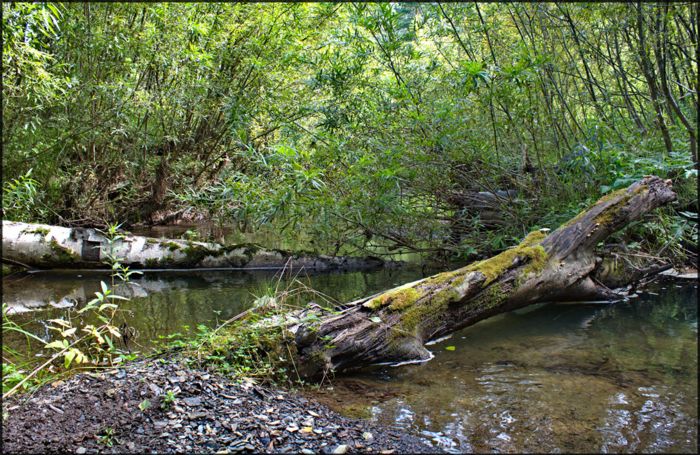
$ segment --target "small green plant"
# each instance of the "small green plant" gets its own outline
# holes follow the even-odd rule
[[[3,305],[3,333],[10,331],[20,332],[30,339],[41,342],[45,349],[54,350],[54,354],[45,362],[27,374],[13,366],[5,366],[5,356],[3,356],[3,369],[8,371],[8,380],[3,379],[3,398],[6,398],[21,388],[28,388],[30,380],[59,359],[63,359],[63,368],[67,369],[76,364],[111,365],[115,363],[115,354],[119,363],[125,359],[125,354],[116,347],[115,340],[123,337],[115,321],[118,306],[115,301],[129,299],[112,293],[116,280],[128,281],[133,272],[122,266],[115,254],[115,244],[124,237],[118,234],[119,225],[112,223],[104,233],[108,244],[107,261],[112,266],[111,287],[103,281],[99,284],[102,290],[95,292],[95,297],[75,313],[79,318],[63,317],[48,320],[50,330],[57,333],[57,337],[48,343],[23,329],[6,317],[6,309]],[[91,320],[95,323],[84,323]]]
[[[170,390],[167,390],[161,397],[161,403],[160,407],[165,410],[170,408],[172,406],[176,399],[176,393]]]
[[[3,186],[3,218],[18,221],[34,221],[43,218],[44,214],[43,210],[38,208],[39,192],[38,194],[39,182],[32,178],[32,169],[29,169],[26,173],[18,178],[6,182]]]
[[[200,239],[199,233],[196,231],[191,229],[187,229],[183,236],[185,240],[195,241]]]
[[[115,431],[112,427],[107,427],[102,430],[100,435],[97,436],[98,442],[102,445],[108,447],[112,447],[115,443],[119,443],[119,442],[115,435]]]

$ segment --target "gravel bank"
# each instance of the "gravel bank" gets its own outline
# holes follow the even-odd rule
[[[3,453],[43,453],[47,452],[102,453],[167,453],[180,452],[213,453],[259,452],[274,453],[434,453],[436,449],[417,437],[375,425],[365,421],[346,418],[313,401],[294,393],[247,383],[237,384],[210,372],[188,368],[178,359],[151,359],[132,363],[127,366],[96,373],[83,373],[44,387],[31,396],[22,396],[5,400],[2,411],[9,416],[3,423]]]

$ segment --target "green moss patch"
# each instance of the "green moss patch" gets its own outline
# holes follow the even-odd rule
[[[388,305],[392,311],[400,311],[411,305],[422,296],[415,288],[405,288],[385,293],[374,299],[362,305],[372,310],[377,310]]]
[[[70,264],[82,261],[81,260],[81,256],[76,253],[72,250],[59,244],[53,237],[49,243],[51,249],[53,254],[44,255],[43,259],[53,262],[57,262],[60,264]]]
[[[460,297],[458,293],[452,288],[447,288],[436,293],[408,307],[401,316],[400,322],[392,331],[392,338],[408,335],[416,336],[421,323],[432,320],[445,314],[450,303],[457,301]]]
[[[498,255],[471,265],[463,269],[464,273],[471,272],[481,272],[486,278],[483,287],[487,286],[499,277],[506,271],[513,266],[515,259],[525,257],[529,258],[529,263],[523,273],[529,273],[542,270],[547,262],[548,257],[544,249],[540,244],[546,236],[545,232],[535,231],[527,235],[520,244],[503,252]]]
[[[51,231],[47,228],[41,227],[36,227],[38,228],[30,229],[28,228],[23,230],[22,233],[31,234],[35,234],[40,235],[44,237],[48,235]]]
[[[166,242],[162,244],[162,246],[167,248],[168,250],[172,252],[180,250],[182,248],[180,244],[170,241],[172,242]]]

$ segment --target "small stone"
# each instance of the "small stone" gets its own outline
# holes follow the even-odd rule
[[[162,389],[156,385],[151,383],[149,386],[150,390],[152,391],[155,396],[157,396],[161,395],[162,391]]]
[[[86,448],[82,447],[79,447],[76,451],[77,454],[85,454],[86,452]]]
[[[201,405],[201,401],[200,397],[187,397],[182,400],[187,406],[191,406],[192,407]]]
[[[348,446],[345,444],[340,444],[333,452],[333,454],[345,454],[348,450]]]
[[[315,454],[316,452],[312,450],[308,449],[302,449],[301,453],[304,454]]]
[[[374,437],[373,437],[372,433],[368,432],[364,432],[362,435],[362,436],[364,440],[369,442],[373,441]]]

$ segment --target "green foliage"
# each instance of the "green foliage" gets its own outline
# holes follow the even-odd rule
[[[98,443],[106,447],[112,447],[115,443],[119,443],[119,441],[116,437],[114,428],[109,427],[105,427],[98,436]]]
[[[168,409],[175,403],[176,399],[176,393],[170,390],[167,390],[161,397],[161,403],[160,405],[162,409],[166,410]]]
[[[150,400],[146,399],[144,399],[138,406],[141,411],[144,412],[152,406]]]
[[[5,215],[49,222],[125,220],[131,223],[150,219],[160,210],[193,210],[246,230],[264,225],[292,237],[302,232],[315,242],[309,247],[320,253],[375,254],[416,251],[464,261],[505,249],[533,227],[554,227],[600,196],[649,173],[674,179],[682,209],[697,212],[697,151],[688,145],[697,118],[696,37],[689,25],[697,14],[690,4],[539,4],[517,3],[392,4],[272,3],[34,4],[12,3],[3,17],[4,193],[10,196]],[[493,223],[486,212],[469,201],[473,193],[510,189],[518,195],[497,200],[493,210],[500,219]],[[654,97],[646,74],[652,74],[657,93]]]
[[[111,286],[103,281],[100,283],[101,291],[95,292],[95,297],[75,312],[77,317],[73,318],[70,313],[63,317],[48,320],[48,330],[56,333],[52,341],[46,341],[25,330],[10,318],[7,313],[7,306],[3,304],[3,318],[2,333],[16,332],[25,336],[28,342],[28,350],[31,350],[30,340],[37,342],[45,349],[52,353],[47,361],[27,372],[16,365],[10,358],[22,357],[3,344],[3,372],[8,374],[3,374],[3,397],[7,397],[21,388],[26,389],[42,381],[36,380],[49,368],[53,368],[55,361],[62,360],[62,369],[67,372],[74,365],[113,365],[133,357],[132,353],[124,353],[118,348],[117,341],[123,337],[116,320],[118,309],[117,300],[129,300],[112,292],[116,279],[127,281],[134,272],[120,264],[115,254],[115,244],[124,237],[118,233],[119,225],[111,224],[105,232],[109,249],[107,255],[113,271]]]
[[[15,221],[39,221],[43,219],[45,215],[45,210],[41,208],[39,201],[39,182],[32,178],[32,169],[29,169],[26,173],[18,178],[4,182],[3,187],[3,218]]]

